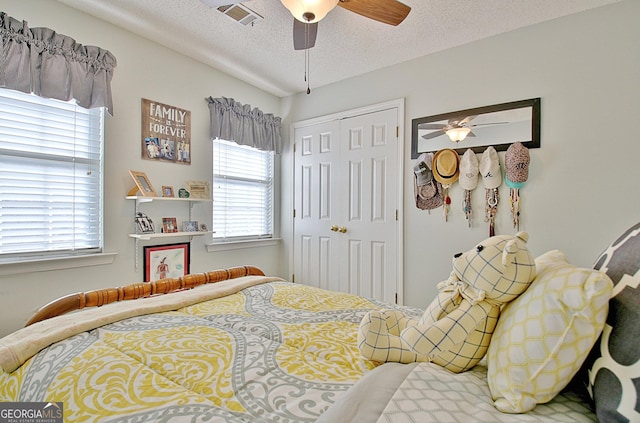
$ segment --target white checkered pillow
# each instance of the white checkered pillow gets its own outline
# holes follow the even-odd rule
[[[487,353],[489,387],[498,410],[509,413],[522,413],[532,410],[536,405],[550,401],[568,384],[580,368],[601,332],[606,318],[613,283],[604,273],[591,269],[578,268],[570,264],[561,250],[553,250],[536,258],[537,276],[527,291],[506,306],[501,315]]]

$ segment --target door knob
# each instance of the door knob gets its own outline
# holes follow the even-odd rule
[[[339,232],[344,233],[348,232],[347,231],[347,228],[343,226],[344,227],[341,227],[339,228]]]
[[[339,227],[336,225],[332,225],[330,228],[331,231],[335,232],[339,230]]]

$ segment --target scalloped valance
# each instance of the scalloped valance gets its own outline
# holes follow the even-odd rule
[[[26,21],[19,21],[0,11],[0,31],[1,47],[0,54],[0,87],[31,93],[42,97],[68,101],[75,98],[77,104],[85,108],[106,107],[110,114],[113,114],[111,83],[114,69],[117,63],[116,59],[109,51],[93,46],[83,46],[70,37],[59,34],[48,28],[29,28]]]
[[[266,114],[257,108],[252,109],[250,105],[244,105],[231,98],[214,98],[207,98],[211,116],[210,137],[213,140],[217,138],[236,142],[237,144],[250,146],[263,151],[273,151],[277,153],[281,153],[281,118],[270,114]]]

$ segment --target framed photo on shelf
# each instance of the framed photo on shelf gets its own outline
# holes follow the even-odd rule
[[[163,217],[162,220],[162,232],[165,233],[173,233],[178,232],[178,230],[177,221],[175,217]]]
[[[169,244],[144,247],[144,280],[147,282],[169,278],[178,278],[189,273],[190,261],[190,243],[178,243],[174,244]]]
[[[165,197],[175,197],[174,193],[174,189],[173,186],[162,186],[162,196]]]
[[[196,221],[184,221],[183,224],[183,231],[186,232],[197,232],[198,230],[198,222]]]
[[[136,186],[131,189],[128,193],[128,195],[134,195],[138,192],[140,192],[142,196],[149,196],[156,197],[157,193],[150,182],[147,176],[144,172],[129,170],[130,175],[134,181]]]
[[[155,231],[153,222],[146,214],[141,212],[137,212],[135,220],[137,233],[154,233]]]
[[[210,183],[206,181],[186,181],[185,186],[186,190],[190,193],[190,198],[203,199],[211,199],[211,194]]]

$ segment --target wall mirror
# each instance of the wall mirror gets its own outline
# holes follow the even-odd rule
[[[490,144],[498,151],[505,151],[513,142],[520,141],[528,148],[540,148],[540,98],[530,99],[464,110],[426,117],[417,118],[412,120],[412,130],[411,159],[417,159],[421,153],[434,152],[444,148],[451,148],[462,154],[470,147],[475,153],[482,153]]]

